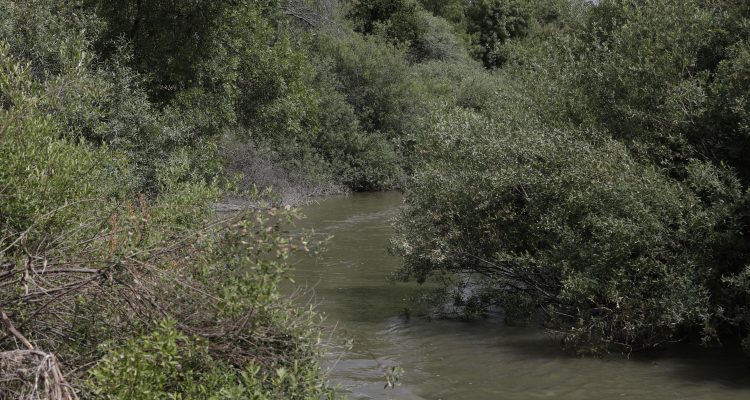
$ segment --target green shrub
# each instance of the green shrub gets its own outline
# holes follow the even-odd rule
[[[414,0],[386,0],[364,1],[357,0],[353,3],[347,17],[352,20],[356,31],[365,34],[380,34],[392,43],[399,45],[414,46],[418,45],[426,30],[425,21],[419,11],[421,6]]]
[[[502,66],[508,59],[504,46],[507,42],[525,37],[528,33],[531,20],[531,16],[524,3],[519,0],[480,0],[472,3],[467,10],[467,31],[471,36],[473,53],[476,58],[482,61],[487,68],[494,68]]]
[[[23,1],[3,2],[0,6],[0,37],[9,47],[9,52],[21,63],[30,63],[30,73],[35,78],[42,79],[60,74],[66,69],[92,56],[81,51],[87,41],[96,36],[105,26],[97,19],[93,13],[85,11],[81,12],[82,0],[67,2],[60,2],[45,0],[25,0]]]
[[[398,223],[399,233],[394,246],[406,258],[401,274],[421,281],[430,278],[442,280],[468,312],[480,302],[501,304],[509,316],[531,317],[539,309],[546,310],[545,322],[580,349],[598,351],[613,346],[628,349],[653,347],[686,332],[701,332],[707,341],[731,324],[746,336],[744,269],[748,258],[745,186],[747,166],[738,157],[745,145],[746,56],[742,38],[749,11],[731,0],[710,6],[697,2],[611,0],[597,5],[543,8],[536,4],[515,4],[535,19],[526,38],[501,44],[505,67],[491,75],[463,72],[461,67],[427,63],[419,69],[441,91],[447,111],[454,105],[466,109],[443,115],[437,111],[424,126],[431,127],[416,139],[413,163],[415,175],[407,189],[407,207]],[[466,287],[472,295],[459,293]]]
[[[424,107],[423,100],[419,95],[419,83],[413,79],[403,51],[384,43],[376,37],[363,38],[356,36],[351,36],[341,39],[323,36],[317,44],[316,50],[331,63],[333,72],[340,82],[342,92],[354,109],[362,128],[369,132],[379,132],[392,141],[398,140],[411,130],[415,121],[423,112],[419,107]]]
[[[160,323],[159,328],[150,334],[128,340],[124,346],[112,350],[89,371],[90,377],[87,384],[93,398],[112,399],[128,399],[136,397],[152,399],[173,399],[206,398],[215,393],[225,384],[232,382],[231,371],[224,370],[209,356],[207,347],[177,331],[173,320]]]
[[[280,366],[270,374],[264,372],[259,364],[250,363],[239,373],[211,357],[206,342],[181,333],[175,328],[176,322],[167,320],[161,322],[155,331],[143,336],[129,340],[123,346],[114,348],[90,370],[87,385],[90,397],[98,399],[131,399],[135,397],[151,399],[198,399],[319,400],[323,398],[333,398],[333,394],[323,386],[310,384],[319,379],[317,368],[295,362],[289,367]]]
[[[681,136],[674,133],[684,129],[704,113],[707,72],[696,70],[698,53],[707,45],[713,23],[711,14],[698,6],[697,2],[662,0],[643,6],[633,1],[606,1],[593,10],[587,31],[592,36],[589,50],[584,50],[586,56],[580,67],[581,75],[579,83],[586,92],[593,112],[597,113],[599,123],[619,139],[645,144],[643,151],[655,161],[672,158],[678,152],[682,158],[691,151]]]
[[[423,7],[435,15],[443,18],[455,24],[461,24],[464,19],[465,10],[468,3],[464,0],[419,0]]]
[[[141,337],[128,340],[124,346],[111,349],[89,372],[87,383],[90,397],[98,399],[130,399],[135,397],[153,399],[232,399],[275,400],[318,400],[322,398],[333,398],[333,394],[325,388],[310,384],[319,379],[317,367],[295,363],[288,368],[281,366],[269,374],[263,371],[259,364],[249,363],[238,375],[230,365],[225,365],[210,356],[207,345],[204,341],[186,336],[177,330],[175,321],[163,321],[155,331]]]
[[[706,112],[704,120],[695,131],[692,140],[714,149],[725,160],[735,167],[738,173],[744,182],[750,182],[750,162],[745,155],[750,148],[750,53],[747,42],[740,41],[727,48],[727,57],[718,64],[714,78],[707,88]]]
[[[535,308],[544,309],[548,326],[561,332],[569,343],[594,351],[615,347],[626,350],[652,347],[673,339],[682,329],[707,326],[718,313],[711,303],[707,282],[713,271],[712,255],[721,239],[720,229],[729,207],[740,196],[736,182],[716,201],[705,204],[687,188],[663,176],[658,169],[633,160],[622,145],[595,132],[577,133],[487,119],[466,110],[439,117],[434,131],[422,139],[415,176],[407,192],[407,205],[398,221],[394,247],[404,258],[402,277],[445,280],[450,286],[472,273],[481,278],[476,283],[495,293],[498,303],[509,307],[524,303],[530,316]],[[708,177],[717,172],[708,164],[696,165],[694,175]]]
[[[470,56],[468,52],[468,46],[464,39],[459,36],[455,27],[443,18],[434,17],[428,13],[423,11],[423,18],[426,24],[426,29],[416,49],[416,59],[421,62],[429,60],[451,61],[456,62],[469,63]]]
[[[45,96],[44,87],[30,76],[29,69],[22,66],[10,55],[8,46],[0,42],[0,132],[0,180],[3,184],[0,190],[0,228],[12,232],[19,232],[30,228],[35,235],[41,232],[55,235],[64,227],[77,225],[87,211],[96,209],[96,203],[121,194],[127,186],[127,174],[122,155],[83,143],[76,137],[67,135],[64,122],[44,112],[49,106],[50,98]]]

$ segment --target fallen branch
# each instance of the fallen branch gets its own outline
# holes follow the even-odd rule
[[[3,323],[7,331],[15,337],[29,350],[34,350],[34,347],[27,338],[24,337],[15,327],[10,319],[4,311],[0,310],[0,318],[2,318]]]
[[[75,393],[66,381],[55,356],[51,354],[36,350],[14,350],[12,351],[0,352],[0,384],[0,397],[12,396],[19,399],[70,400],[79,399]]]
[[[13,394],[18,398],[23,399],[70,400],[77,399],[76,394],[67,383],[54,355],[37,350],[25,336],[18,331],[6,313],[0,309],[0,317],[6,330],[23,344],[26,350],[16,350],[0,352],[0,382],[13,382],[17,384],[4,384],[0,390],[0,397]],[[15,391],[14,387],[19,387]]]

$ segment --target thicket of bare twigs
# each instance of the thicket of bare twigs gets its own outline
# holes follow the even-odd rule
[[[296,216],[294,210],[270,208],[253,210],[225,217],[186,233],[165,235],[153,226],[145,200],[136,205],[127,204],[103,218],[95,217],[73,230],[67,230],[53,237],[29,237],[30,229],[5,238],[0,249],[0,304],[4,325],[0,341],[0,398],[74,399],[85,386],[88,370],[96,365],[108,351],[123,345],[125,341],[156,329],[160,321],[173,321],[178,332],[206,345],[210,357],[228,368],[241,371],[250,363],[271,374],[279,368],[302,362],[315,364],[316,350],[313,344],[312,315],[293,311],[279,295],[277,289],[286,269],[285,261],[291,251],[308,249],[306,240],[288,234],[285,229]]]
[[[321,179],[317,179],[297,173],[284,167],[275,161],[272,155],[250,143],[240,141],[235,137],[227,137],[222,144],[222,152],[226,158],[226,167],[229,172],[240,175],[242,178],[237,186],[244,192],[251,191],[254,187],[263,188],[272,188],[278,200],[271,198],[272,202],[287,205],[297,205],[306,203],[317,197],[342,194],[348,191],[346,187]],[[247,196],[230,196],[224,200],[229,204],[240,206],[248,204]]]

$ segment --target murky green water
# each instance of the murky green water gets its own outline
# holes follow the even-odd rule
[[[336,335],[353,339],[353,349],[343,354],[333,351],[326,365],[331,368],[331,380],[341,385],[351,399],[464,399],[468,400],[499,399],[750,399],[750,370],[737,350],[697,351],[691,348],[678,348],[656,355],[604,360],[575,358],[563,353],[549,336],[537,329],[505,326],[496,320],[469,323],[460,321],[430,320],[414,316],[407,318],[403,312],[417,287],[411,284],[392,284],[385,279],[398,263],[398,259],[388,256],[386,249],[391,230],[389,223],[401,202],[400,194],[380,193],[327,199],[304,210],[308,217],[302,225],[318,232],[335,236],[321,257],[296,260],[296,283],[314,286],[319,309],[326,314],[330,325],[337,325]],[[384,370],[395,365],[403,367],[402,385],[394,389],[384,389]]]

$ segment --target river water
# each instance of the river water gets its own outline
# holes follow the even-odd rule
[[[339,384],[349,399],[457,399],[461,400],[568,399],[584,400],[629,399],[711,399],[750,399],[750,369],[738,350],[729,348],[708,350],[684,346],[656,354],[600,359],[575,357],[561,351],[557,342],[539,328],[505,326],[500,319],[470,322],[431,319],[403,312],[414,307],[411,298],[420,288],[415,284],[389,282],[386,277],[399,265],[399,260],[387,254],[388,240],[392,232],[390,220],[398,211],[403,197],[395,193],[376,193],[330,198],[303,209],[307,217],[301,225],[315,230],[317,235],[333,235],[322,255],[296,259],[293,277],[297,284],[314,288],[318,309],[327,316],[326,322],[337,338],[351,338],[351,350],[345,351],[335,345],[325,361],[332,382]],[[386,372],[395,365],[403,369],[399,387],[384,389]]]

